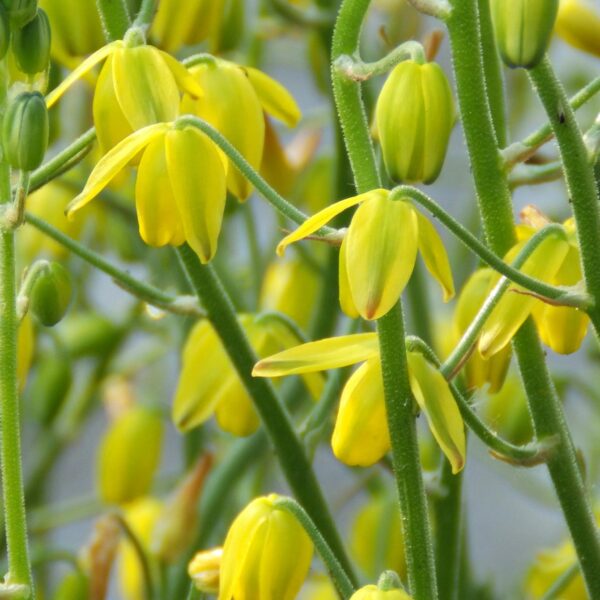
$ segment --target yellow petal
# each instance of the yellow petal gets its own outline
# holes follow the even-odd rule
[[[163,135],[169,126],[163,123],[158,123],[144,128],[133,133],[116,146],[98,162],[89,177],[83,190],[69,205],[67,209],[67,216],[71,216],[73,212],[81,208],[98,195],[129,161],[139,153],[142,149],[159,136]]]
[[[157,49],[150,46],[139,46],[131,48],[118,48],[113,55],[113,78],[116,95],[120,106],[126,119],[134,130],[142,128],[153,123],[174,121],[178,114],[180,96],[174,76]]]
[[[122,41],[116,41],[104,46],[87,58],[60,83],[51,93],[46,96],[46,103],[49,109],[55,104],[71,85],[81,78],[97,64],[118,48],[122,47]]]
[[[461,414],[447,382],[439,371],[432,365],[419,353],[408,352],[409,375],[411,388],[417,402],[426,415],[430,428],[440,447],[450,462],[453,473],[457,473],[464,467],[466,448],[464,426]]]
[[[186,239],[204,264],[209,262],[215,254],[222,221],[226,197],[226,174],[220,157],[213,143],[204,134],[193,128],[171,130],[166,135],[166,152],[169,175],[173,191],[182,220]]]
[[[371,197],[359,207],[353,217],[346,238],[346,259],[350,288],[355,305],[361,316],[368,320],[377,319],[386,314],[397,302],[413,271],[418,247],[417,239],[418,231],[416,212],[412,206],[406,202],[389,200],[387,193]]]
[[[446,251],[441,238],[432,223],[424,216],[420,212],[416,211],[418,223],[418,247],[426,267],[431,274],[438,282],[442,288],[444,302],[448,302],[455,294],[454,284],[450,265]]]
[[[537,301],[533,296],[519,293],[511,286],[498,303],[483,327],[478,346],[480,352],[484,357],[488,358],[506,346],[521,326],[530,315]],[[544,281],[551,281],[561,266],[569,250],[569,244],[561,237],[551,235],[544,239],[532,253],[520,271]],[[514,255],[522,246],[526,242],[522,242],[511,250],[510,254]],[[517,290],[522,289],[515,285]]]
[[[287,246],[308,236],[317,231],[336,216],[345,210],[366,200],[374,194],[387,194],[387,190],[374,190],[370,192],[339,201],[331,205],[320,211],[308,219],[294,231],[284,238],[278,245],[276,251],[279,256],[282,256]]]
[[[160,138],[151,142],[144,151],[139,167],[136,183],[135,196],[140,235],[146,244],[155,247],[159,247],[169,244],[177,246],[184,243],[185,239],[182,221],[172,190],[167,168],[164,139]]]
[[[202,97],[204,92],[200,84],[195,79],[193,75],[188,71],[186,67],[169,54],[159,50],[155,50],[170,70],[180,90],[189,94],[194,97]],[[174,10],[180,10],[179,6],[178,8]]]
[[[246,73],[259,98],[264,110],[271,115],[280,120],[290,127],[295,127],[301,117],[301,112],[292,95],[279,83],[261,71],[251,67],[244,67],[243,69]]]
[[[298,346],[261,360],[254,367],[253,376],[266,377],[278,377],[286,375],[301,374],[347,366],[369,359],[379,354],[379,345],[376,333],[363,333],[324,339]]]
[[[348,275],[348,271],[346,245],[346,238],[342,242],[340,249],[339,264],[339,300],[341,308],[345,314],[352,318],[357,318],[359,314],[352,297]]]
[[[247,436],[255,432],[261,423],[252,401],[239,378],[231,365],[232,377],[228,377],[226,385],[223,385],[217,399],[215,415],[220,427],[224,430],[234,435],[242,437]]]
[[[380,359],[376,357],[369,360],[353,373],[344,387],[332,439],[333,452],[338,459],[350,466],[369,466],[381,459],[390,448],[390,443],[385,404]]]

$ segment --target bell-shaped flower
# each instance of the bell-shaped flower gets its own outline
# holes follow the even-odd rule
[[[291,513],[275,504],[278,496],[273,494],[267,497],[261,497],[254,500],[236,517],[229,530],[223,548],[220,582],[219,600],[294,600],[308,574],[313,553],[313,544],[305,530]]]
[[[333,452],[338,459],[351,466],[369,466],[380,460],[390,450],[390,445],[377,333],[366,333],[331,338],[308,343],[284,351],[259,361],[253,371],[253,376],[270,377],[309,373],[348,366],[359,362],[363,363],[350,377],[344,387],[332,439]],[[465,459],[465,438],[463,420],[449,385],[440,372],[418,352],[407,352],[408,366],[411,391],[418,405],[425,414],[432,432],[438,444],[451,463],[453,472],[457,473],[463,468]]]
[[[259,417],[247,392],[210,322],[203,320],[196,324],[190,333],[183,349],[182,367],[174,399],[172,415],[175,424],[181,431],[188,431],[205,422],[214,414],[221,428],[235,435],[245,436],[254,432],[259,424]],[[280,320],[245,314],[238,317],[253,348],[258,356],[265,356],[296,344],[299,338]],[[306,386],[314,397],[319,397],[323,383],[322,377],[313,375],[305,378]]]
[[[497,274],[491,268],[482,268],[475,271],[467,281],[459,295],[453,318],[453,336],[455,343],[458,343],[478,314],[493,287],[493,282],[497,281]],[[493,394],[497,392],[502,388],[510,363],[512,351],[509,345],[489,358],[485,358],[477,351],[473,352],[463,367],[467,388],[474,388],[478,389],[489,383],[488,391]]]
[[[202,95],[184,95],[180,112],[194,114],[210,123],[238,150],[255,170],[259,169],[262,161],[265,138],[265,112],[284,122],[288,126],[292,127],[296,125],[301,115],[298,106],[287,90],[280,84],[259,70],[249,67],[243,67],[231,62],[211,57],[201,63],[190,68],[190,72],[203,91]],[[252,186],[237,168],[230,168],[228,174],[228,187],[232,194],[243,201],[251,194]]]
[[[140,129],[126,138],[100,159],[91,173],[83,190],[68,207],[67,216],[71,215],[96,197],[131,160],[141,154],[135,191],[136,209],[141,237],[149,246],[160,247],[168,244],[177,246],[187,242],[192,247],[203,263],[210,262],[216,251],[226,200],[226,162],[220,151],[206,135],[191,126],[180,127],[176,124],[159,123]]]
[[[574,47],[600,57],[600,8],[595,0],[561,0],[559,7],[555,28],[557,35]]]
[[[118,40],[104,46],[87,58],[60,83],[46,98],[47,107],[51,107],[75,82],[83,77],[100,62],[105,61],[99,75],[94,94],[93,107],[94,122],[99,143],[103,152],[108,151],[134,131],[156,123],[173,121],[179,115],[180,90],[196,95],[203,94],[200,86],[182,64],[168,54],[150,45]]]
[[[484,358],[488,358],[505,348],[529,316],[534,316],[544,342],[556,351],[565,354],[573,352],[578,349],[587,330],[588,317],[577,308],[547,305],[530,293],[517,286],[511,286],[493,310],[482,329],[478,344],[479,351]],[[579,269],[579,251],[572,222],[566,221],[564,233],[551,233],[535,248],[520,270],[530,276],[554,285],[572,285],[581,281],[581,273]],[[505,262],[511,263],[530,237],[548,221],[536,208],[528,207],[521,212],[525,223],[517,227],[518,242],[504,257]],[[492,285],[498,281],[497,275]]]
[[[441,239],[434,226],[406,199],[392,199],[388,190],[376,189],[371,191],[336,203],[320,211],[281,241],[276,251],[281,256],[287,246],[316,232],[341,212],[358,204],[340,249],[339,278],[340,305],[346,314],[355,317],[359,315],[367,320],[377,319],[385,315],[397,302],[413,271],[418,251],[420,251],[426,267],[441,285],[445,302],[454,295],[454,286],[449,261]]]

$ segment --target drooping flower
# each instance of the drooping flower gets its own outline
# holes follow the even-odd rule
[[[277,495],[273,494],[267,497],[261,497],[254,500],[236,517],[229,530],[224,544],[221,570],[219,600],[294,600],[308,573],[313,553],[313,545],[308,535],[294,516],[286,510],[276,506]]]
[[[392,199],[389,190],[377,189],[336,203],[320,211],[281,241],[277,248],[278,254],[282,254],[287,246],[317,231],[338,214],[359,204],[340,248],[339,276],[340,304],[345,313],[354,317],[358,315],[368,320],[381,318],[395,305],[410,278],[419,250],[427,268],[440,284],[447,302],[454,294],[454,286],[448,258],[441,239],[433,225],[406,199]]]
[[[228,61],[211,57],[189,69],[204,93],[200,96],[185,94],[180,112],[194,114],[210,123],[241,153],[255,170],[260,169],[265,141],[265,112],[280,120],[290,127],[294,127],[300,119],[301,113],[295,101],[283,86],[262,72],[251,67],[244,67]],[[232,194],[243,201],[251,194],[252,186],[235,167],[228,170],[228,187]]]
[[[344,386],[332,439],[332,449],[337,458],[349,465],[369,466],[380,460],[391,449],[387,420],[377,333],[366,333],[325,339],[304,344],[259,361],[253,371],[253,376],[270,377],[309,373],[363,363],[351,376]],[[463,468],[465,459],[465,436],[462,418],[449,386],[441,373],[418,352],[407,352],[411,390],[418,405],[426,415],[430,428],[440,447],[450,462],[454,473],[458,472]]]
[[[205,134],[190,126],[181,127],[176,123],[157,123],[136,131],[119,143],[97,163],[83,190],[68,207],[67,216],[71,215],[96,197],[133,158],[141,154],[135,191],[136,209],[141,237],[149,246],[160,247],[169,244],[177,246],[187,241],[203,263],[210,261],[216,252],[226,199],[226,163],[221,153]]]
[[[574,47],[600,57],[600,11],[597,3],[590,0],[561,0],[555,30],[561,38]]]

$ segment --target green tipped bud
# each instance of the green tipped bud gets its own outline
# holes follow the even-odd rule
[[[40,8],[35,17],[21,28],[13,31],[12,42],[12,51],[17,65],[20,70],[27,74],[35,74],[46,70],[49,65],[50,58],[51,32],[49,20],[47,14]]]
[[[387,172],[394,181],[412,183],[422,182],[431,183],[438,177],[444,162],[450,134],[454,124],[455,114],[454,104],[449,83],[442,69],[435,63],[420,64],[414,61],[405,61],[396,66],[385,83],[378,98],[376,109],[376,121],[377,131]]]
[[[50,327],[58,323],[65,315],[71,302],[72,292],[72,286],[70,274],[61,264],[53,262],[39,274],[31,290],[30,303],[30,310],[41,324]]]
[[[548,47],[557,15],[559,0],[491,0],[491,8],[497,44],[503,61],[510,67],[514,68],[518,67],[529,68],[535,67],[543,57]]]
[[[49,127],[48,114],[44,98],[39,92],[25,92],[18,95],[9,105],[4,116],[2,135],[3,146],[6,159],[11,167],[25,171],[32,171],[41,165],[47,148],[49,135]]]
[[[10,19],[16,27],[21,27],[30,21],[36,16],[38,1],[36,0],[2,0],[2,1],[8,12]]]

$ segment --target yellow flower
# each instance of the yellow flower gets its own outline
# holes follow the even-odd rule
[[[218,594],[220,583],[220,573],[223,551],[223,547],[217,547],[209,550],[200,551],[195,554],[188,566],[188,573],[196,588],[202,592],[209,594]]]
[[[381,318],[396,304],[412,273],[419,250],[427,268],[440,284],[446,301],[454,295],[454,286],[448,258],[440,237],[431,223],[405,199],[391,200],[389,190],[377,189],[336,203],[319,212],[280,242],[276,251],[281,256],[287,246],[317,231],[342,211],[359,204],[340,248],[339,283],[341,308],[350,316],[360,316],[368,320]]]
[[[384,590],[375,585],[368,585],[356,591],[351,597],[350,600],[411,600],[411,598],[405,591],[400,589]]]
[[[189,69],[204,93],[200,96],[192,97],[185,95],[181,107],[181,112],[195,114],[213,125],[246,159],[255,170],[259,169],[262,160],[265,140],[265,111],[291,127],[296,125],[301,116],[299,108],[287,90],[277,82],[259,70],[249,67],[242,67],[234,63],[212,57]],[[228,174],[228,189],[243,202],[250,194],[253,188],[237,168],[230,168]]]
[[[318,574],[310,577],[303,589],[299,600],[338,600],[339,598],[335,588],[328,577],[322,574]]]
[[[105,60],[96,85],[93,104],[94,123],[101,150],[106,152],[134,131],[156,123],[173,121],[179,115],[180,89],[195,95],[201,95],[202,91],[198,84],[184,66],[168,54],[152,46],[125,42],[118,40],[104,46],[85,60],[74,70],[46,98],[47,107],[52,107],[71,85],[81,78],[100,62]]]
[[[301,345],[261,360],[254,368],[253,375],[263,377],[278,377],[286,375],[309,373],[348,366],[360,362],[364,363],[350,376],[344,387],[332,439],[332,446],[335,456],[347,465],[369,466],[381,459],[390,448],[377,333],[365,333],[326,339]],[[463,468],[465,459],[465,438],[463,420],[448,384],[440,372],[429,363],[419,352],[407,352],[411,390],[418,405],[426,415],[430,428],[440,447],[451,463],[453,472],[457,473]]]
[[[497,281],[497,277],[494,271],[488,268],[484,268],[476,270],[465,284],[459,296],[453,319],[454,339],[456,343],[460,340],[473,321],[493,288],[493,283]],[[468,389],[480,388],[489,383],[489,393],[495,393],[502,388],[510,362],[512,351],[509,344],[504,349],[488,358],[484,358],[478,351],[473,352],[464,366],[464,374]]]
[[[221,428],[237,436],[245,436],[254,432],[259,424],[259,417],[247,392],[210,322],[205,319],[196,324],[190,333],[184,347],[182,368],[173,404],[173,421],[180,430],[188,431],[206,421],[214,414]],[[251,315],[240,315],[239,319],[254,350],[260,356],[265,356],[297,343],[298,339],[284,324],[275,320],[263,320]],[[307,386],[314,397],[318,397],[322,388],[323,382],[322,378],[313,376],[305,379]]]
[[[487,320],[482,330],[478,345],[479,351],[484,358],[488,358],[505,348],[527,318],[533,314],[543,341],[556,351],[565,354],[573,352],[579,348],[587,329],[588,317],[578,309],[547,305],[518,286],[513,286],[505,293]],[[540,280],[556,285],[574,285],[582,279],[579,264],[579,252],[572,220],[563,223],[566,233],[549,235],[536,248],[525,262],[521,271]],[[517,237],[519,241],[507,254],[504,259],[508,263],[512,262],[531,236],[548,221],[541,213],[532,207],[526,207],[521,214],[526,224],[517,226]]]
[[[274,504],[278,497],[274,495],[255,499],[236,517],[229,530],[224,544],[221,568],[221,586],[218,600],[294,600],[308,573],[313,553],[313,545],[308,535],[292,514]]]
[[[600,11],[596,2],[589,0],[561,0],[555,28],[556,33],[569,44],[588,53],[600,56]]]
[[[190,126],[181,128],[176,124],[158,123],[136,131],[118,144],[96,164],[83,190],[68,207],[67,216],[71,215],[96,197],[123,168],[137,155],[141,153],[135,193],[139,229],[142,239],[150,246],[159,247],[169,244],[177,246],[187,242],[192,247],[203,263],[209,262],[216,252],[226,199],[226,165],[221,153],[205,134]]]

